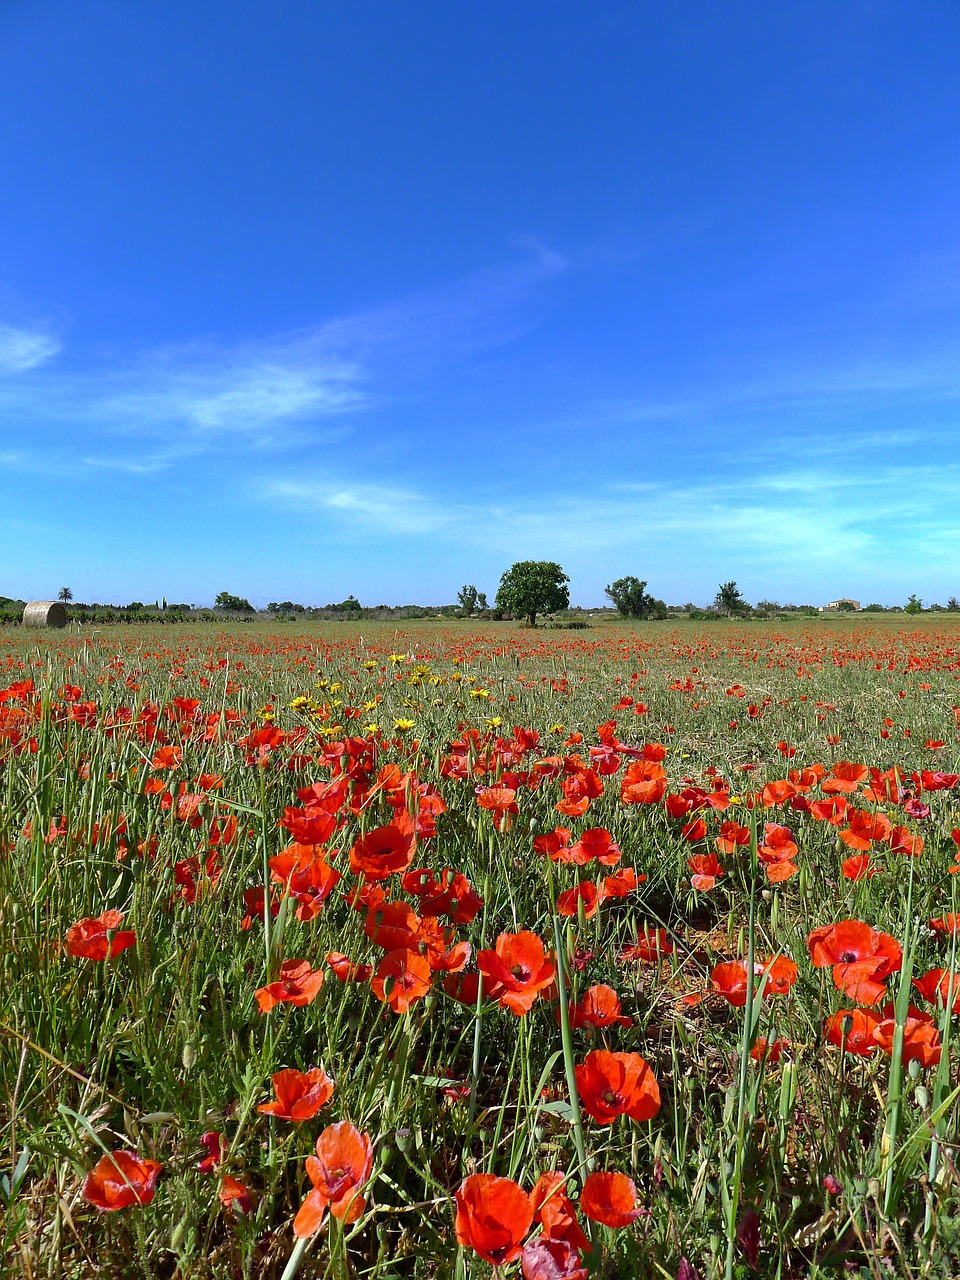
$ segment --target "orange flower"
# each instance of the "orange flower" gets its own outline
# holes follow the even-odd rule
[[[520,1256],[523,1240],[532,1224],[534,1211],[530,1197],[511,1179],[488,1174],[474,1174],[464,1180],[456,1194],[456,1238],[461,1246],[472,1248],[481,1258],[498,1268]]]
[[[316,1155],[306,1158],[306,1171],[313,1185],[297,1214],[293,1223],[294,1234],[300,1238],[311,1236],[321,1225],[328,1205],[333,1216],[348,1223],[357,1221],[366,1206],[366,1202],[358,1193],[369,1178],[372,1168],[372,1145],[369,1135],[360,1132],[349,1122],[343,1121],[327,1127],[320,1135],[316,1144]]]
[[[610,1125],[617,1116],[625,1114],[638,1122],[651,1119],[660,1108],[659,1087],[652,1071],[644,1059],[637,1053],[612,1053],[605,1050],[594,1050],[587,1055],[583,1063],[575,1066],[576,1085],[585,1109],[599,1124]]]
[[[632,1026],[632,1019],[621,1014],[622,1004],[614,988],[600,983],[587,989],[578,1004],[569,1005],[570,1025],[575,1028],[590,1027],[604,1028],[616,1025]]]
[[[876,1050],[877,1044],[872,1035],[882,1019],[876,1011],[869,1009],[840,1010],[828,1019],[825,1028],[825,1035],[827,1040],[848,1052],[862,1056],[868,1056]]]
[[[797,854],[798,849],[793,832],[787,827],[773,823],[766,823],[764,829],[764,839],[758,850],[758,854],[761,860],[766,862],[783,861],[792,861]]]
[[[715,854],[695,855],[687,859],[688,867],[692,873],[691,880],[692,887],[700,891],[709,891],[714,888],[717,880],[725,874]]]
[[[635,761],[629,765],[624,775],[621,786],[621,800],[627,804],[650,804],[657,803],[665,796],[667,789],[667,781],[665,771],[657,761],[646,759]]]
[[[953,1012],[960,1013],[960,974],[940,968],[927,971],[920,979],[914,979],[912,984],[923,996],[929,1002],[945,1006],[948,999],[952,980],[954,1002],[953,1007]]]
[[[373,881],[383,879],[394,873],[406,871],[412,862],[416,847],[416,840],[413,820],[406,812],[402,812],[389,824],[376,828],[357,840],[351,848],[350,859],[351,871]]]
[[[420,931],[420,918],[406,902],[383,902],[369,909],[363,930],[373,943],[386,951],[392,951],[404,948],[415,949]]]
[[[629,945],[622,950],[619,958],[621,962],[630,961],[637,961],[649,963],[658,961],[663,957],[674,953],[674,947],[668,931],[664,929],[644,929],[638,936],[637,942]]]
[[[860,782],[868,776],[869,771],[866,765],[842,761],[834,765],[830,776],[824,779],[821,785],[821,790],[826,794],[849,794],[856,791]]]
[[[286,1002],[302,1007],[309,1004],[316,998],[325,977],[322,970],[312,971],[308,961],[292,959],[282,962],[277,980],[257,990],[255,994],[261,1012],[268,1013],[277,1003]]]
[[[870,878],[878,874],[880,868],[870,867],[871,858],[869,854],[863,853],[846,858],[842,863],[841,870],[844,877],[855,882],[865,878]]]
[[[903,1031],[902,1060],[906,1063],[916,1059],[923,1068],[939,1065],[941,1056],[941,1045],[938,1031],[930,1016],[910,1006]],[[873,1037],[879,1047],[891,1056],[896,1024],[893,1016],[887,1016],[874,1028]],[[888,1007],[883,1013],[892,1015],[892,1007]]]
[[[151,1203],[155,1194],[155,1187],[162,1165],[156,1161],[140,1159],[134,1152],[122,1150],[103,1155],[84,1181],[81,1193],[83,1198],[103,1212],[114,1211],[136,1204],[143,1206]]]
[[[491,812],[496,830],[509,830],[512,822],[512,816],[519,812],[516,802],[516,790],[508,787],[489,787],[477,789],[476,796],[478,806]]]
[[[326,956],[326,961],[338,979],[344,982],[367,982],[373,974],[373,966],[369,964],[361,964],[353,962],[344,953],[332,952]]]
[[[586,881],[559,894],[557,900],[557,911],[559,915],[566,917],[572,917],[578,914],[580,904],[582,901],[585,918],[590,919],[596,914],[604,898],[604,893],[593,881]]]
[[[417,953],[404,947],[388,953],[381,961],[371,982],[371,990],[381,1002],[388,1003],[396,1014],[407,1012],[411,1005],[424,996],[431,987],[431,968],[428,960]]]
[[[724,853],[734,853],[737,847],[750,845],[750,831],[748,827],[733,821],[727,821],[721,824],[720,833],[715,842],[717,849]]]
[[[259,1112],[297,1123],[310,1119],[329,1101],[334,1091],[334,1083],[322,1068],[312,1067],[306,1073],[293,1069],[285,1069],[273,1075],[271,1079],[277,1100],[261,1104],[256,1108]]]
[[[528,1011],[543,989],[553,984],[556,971],[552,958],[546,954],[543,942],[538,935],[530,931],[522,931],[514,934],[502,932],[497,939],[495,951],[484,950],[479,953],[477,959],[478,970],[496,984],[491,992],[501,1005],[520,1017]]]
[[[253,1208],[254,1199],[250,1190],[246,1185],[229,1175],[225,1175],[219,1195],[219,1199],[225,1208],[231,1209],[242,1216],[246,1216]]]
[[[557,1171],[549,1171],[541,1174],[530,1197],[534,1213],[534,1222],[541,1224],[544,1237],[555,1240],[563,1240],[579,1251],[589,1251],[590,1242],[580,1227],[575,1210],[564,1190],[565,1176]]]
[[[611,1228],[620,1228],[628,1225],[641,1215],[642,1211],[637,1205],[637,1191],[633,1180],[623,1173],[595,1171],[586,1177],[580,1197],[580,1208],[587,1217]]]
[[[603,899],[625,897],[636,890],[639,884],[647,879],[645,874],[637,875],[633,868],[621,868],[618,872],[605,877],[601,888]]]
[[[137,942],[134,931],[117,931],[124,917],[118,910],[107,910],[96,918],[83,918],[70,927],[66,934],[66,949],[71,956],[101,961],[115,956]]]
[[[848,847],[865,852],[870,850],[873,841],[887,841],[891,833],[891,823],[883,814],[856,809],[848,809],[847,816],[848,827],[838,831],[839,837]]]

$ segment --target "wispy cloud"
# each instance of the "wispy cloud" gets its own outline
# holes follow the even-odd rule
[[[62,348],[60,342],[49,333],[0,325],[0,374],[13,374],[22,373],[36,368],[44,364],[60,352]]]
[[[142,350],[73,358],[55,369],[41,368],[60,349],[54,338],[0,326],[0,371],[11,375],[0,386],[0,423],[21,431],[26,422],[48,430],[79,464],[150,474],[186,457],[230,447],[267,451],[325,442],[349,429],[350,416],[405,392],[411,381],[427,379],[435,371],[510,341],[535,322],[538,288],[563,269],[566,259],[531,240],[517,261],[379,307],[290,332],[241,341],[207,340]]]

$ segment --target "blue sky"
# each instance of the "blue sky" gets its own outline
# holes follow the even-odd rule
[[[557,559],[569,573],[574,603],[601,604],[605,583],[632,572],[669,602],[707,602],[732,577],[748,598],[819,602],[843,594],[888,603],[960,596],[960,7],[944,2],[625,3],[266,0],[148,2],[3,0],[0,24],[0,594],[38,598],[69,584],[79,600],[211,600],[222,589],[266,601],[449,602],[467,581],[493,595],[502,570],[518,558]]]

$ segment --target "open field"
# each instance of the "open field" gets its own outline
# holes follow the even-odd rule
[[[560,1276],[954,1276],[959,1274],[957,1048],[952,1040],[960,852],[960,622],[951,618],[837,618],[776,624],[602,624],[589,631],[523,630],[509,623],[217,628],[127,627],[75,634],[0,633],[0,1180],[4,1277],[401,1277]]]

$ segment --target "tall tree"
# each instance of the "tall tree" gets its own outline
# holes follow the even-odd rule
[[[68,587],[62,587],[58,594],[58,598],[62,603],[67,603],[73,599],[73,591]]]
[[[559,564],[552,562],[523,561],[515,563],[502,576],[496,598],[497,608],[526,617],[531,627],[535,627],[537,614],[565,609],[569,604],[569,579]]]
[[[720,585],[715,598],[715,605],[719,611],[727,615],[742,613],[749,609],[749,605],[738,588],[735,581],[730,581]]]

